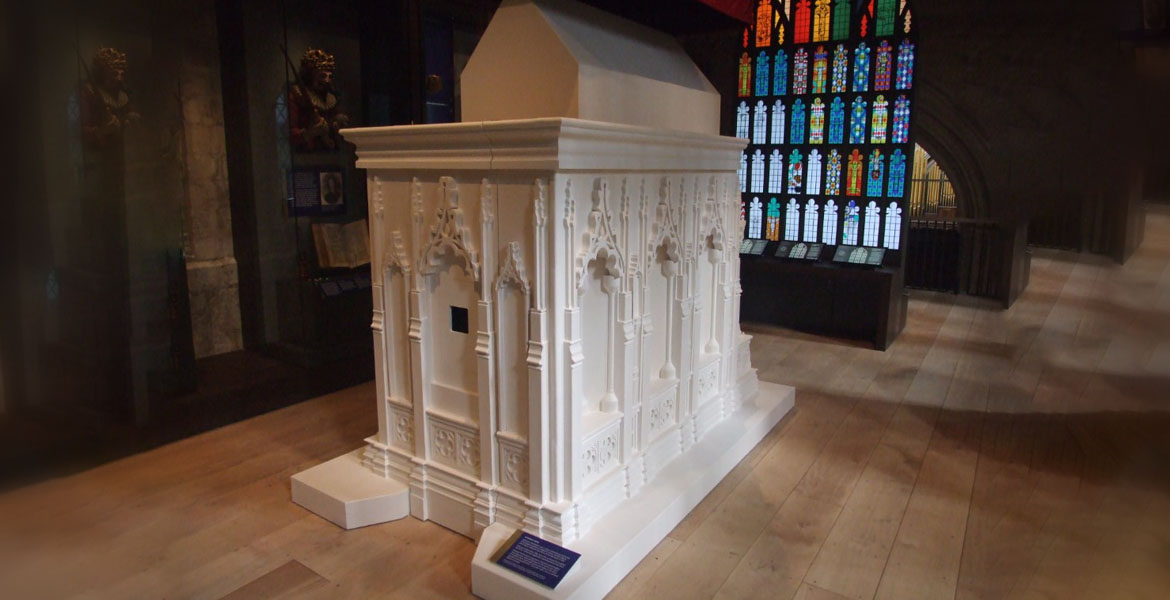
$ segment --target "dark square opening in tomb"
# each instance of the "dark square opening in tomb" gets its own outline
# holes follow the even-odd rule
[[[457,332],[467,334],[469,331],[469,322],[468,309],[464,307],[452,306],[451,309],[451,330]]]

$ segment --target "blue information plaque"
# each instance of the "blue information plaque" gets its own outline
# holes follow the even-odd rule
[[[495,562],[504,567],[550,588],[555,588],[581,556],[577,553],[555,544],[523,532],[518,531],[503,546],[494,558]]]

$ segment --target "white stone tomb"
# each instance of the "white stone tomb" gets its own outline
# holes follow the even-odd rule
[[[719,97],[677,44],[667,36],[567,0],[504,0],[463,74],[463,114],[489,120],[452,124],[352,129],[342,133],[357,146],[358,166],[367,170],[370,199],[378,432],[360,449],[292,477],[293,500],[348,529],[412,515],[480,539],[472,567],[473,593],[486,598],[600,598],[625,576],[772,428],[793,405],[793,389],[759,382],[750,363],[749,338],[739,330],[739,247],[743,232],[736,170],[745,140],[717,136]],[[516,528],[579,551],[583,556],[554,591],[492,564],[490,557]]]

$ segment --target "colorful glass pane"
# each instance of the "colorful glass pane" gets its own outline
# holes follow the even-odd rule
[[[739,68],[739,76],[738,95],[741,97],[747,97],[751,95],[751,86],[750,82],[751,76],[751,59],[745,51],[740,59]]]
[[[794,23],[794,43],[799,44],[809,42],[810,38],[811,22],[811,6],[809,0],[799,0],[796,7]]]
[[[828,75],[828,54],[823,46],[818,46],[814,53],[812,94],[825,94]]]
[[[878,95],[874,102],[872,112],[871,137],[871,143],[876,144],[884,144],[887,140],[888,110],[888,103],[884,96]]]
[[[805,108],[803,100],[797,99],[792,106],[791,121],[791,128],[789,138],[789,143],[794,144],[805,144],[806,123]]]
[[[851,12],[851,4],[850,0],[836,0],[832,26],[832,38],[836,41],[845,40],[849,38],[849,32]]]
[[[892,48],[887,40],[883,40],[878,49],[875,63],[874,86],[874,91],[884,91],[890,89],[892,64]]]
[[[773,76],[772,93],[775,95],[782,95],[787,94],[787,76],[788,70],[787,55],[784,50],[779,50],[776,55]]]
[[[869,197],[879,197],[882,195],[885,170],[885,161],[880,150],[874,149],[869,158],[869,168],[867,176],[866,195]]]
[[[843,44],[839,44],[834,52],[833,60],[831,89],[832,93],[843,93],[847,92],[848,78],[848,51]]]
[[[857,245],[858,232],[860,221],[859,209],[855,201],[850,200],[845,209],[844,221],[842,231],[842,244],[847,245]]]
[[[771,0],[760,0],[756,13],[756,47],[767,47],[770,46],[772,22],[773,24]]]
[[[863,97],[859,96],[854,99],[851,112],[850,135],[850,143],[855,144],[864,144],[865,140],[867,128],[866,109],[866,103]]]
[[[816,0],[814,14],[813,41],[817,42],[828,41],[830,32],[830,21],[831,11],[830,0]]]
[[[915,54],[915,46],[907,39],[900,42],[898,53],[897,78],[896,83],[897,89],[904,90],[908,89],[912,86]]]
[[[800,193],[803,185],[804,173],[803,157],[799,150],[793,150],[789,157],[788,170],[788,181],[787,192],[793,194]]]
[[[745,101],[740,103],[737,109],[736,132],[736,137],[741,138],[749,138],[750,118],[750,111]]]
[[[848,159],[846,171],[846,194],[849,196],[860,196],[862,188],[863,168],[864,170],[863,161],[859,150],[854,149]]]
[[[766,96],[769,92],[770,70],[770,58],[765,52],[760,52],[756,62],[756,71],[755,76],[756,80],[755,87],[755,95],[760,96]]]
[[[896,98],[893,119],[893,124],[892,143],[909,143],[910,107],[910,99],[903,95]]]
[[[766,213],[766,228],[765,235],[766,239],[773,241],[779,241],[780,237],[780,208],[777,198],[771,198],[768,203]]]
[[[840,153],[834,148],[829,155],[826,169],[825,180],[825,195],[839,195],[840,193],[841,167],[842,169]]]
[[[844,123],[845,119],[844,110],[844,104],[840,97],[835,97],[830,108],[829,127],[829,138],[828,142],[831,144],[840,144],[844,143]]]
[[[905,157],[900,149],[896,149],[890,160],[889,179],[887,192],[887,196],[891,197],[900,198],[904,196],[904,190],[906,175],[906,162]]]
[[[855,52],[854,71],[854,86],[853,91],[858,92],[863,92],[868,91],[869,74],[870,64],[870,50],[865,42],[861,42]]]
[[[876,17],[875,22],[876,36],[893,36],[895,24],[895,0],[878,0]]]
[[[808,81],[808,54],[806,50],[802,48],[795,53],[794,60],[792,94],[799,95],[807,93]]]
[[[809,144],[820,144],[824,143],[825,107],[821,99],[818,96],[814,101],[810,108],[810,129]]]

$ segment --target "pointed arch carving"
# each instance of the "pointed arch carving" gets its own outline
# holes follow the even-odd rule
[[[495,283],[495,289],[497,293],[506,286],[513,286],[527,296],[530,291],[530,285],[527,278],[525,266],[518,241],[509,242],[505,250],[505,256]]]
[[[395,268],[407,276],[411,271],[411,266],[405,250],[402,233],[398,230],[391,231],[389,240],[383,256],[383,264],[386,269]]]
[[[432,226],[428,240],[421,253],[419,267],[419,272],[423,275],[429,275],[439,272],[444,264],[444,256],[449,254],[462,264],[464,273],[480,283],[480,274],[478,254],[470,245],[471,234],[464,224],[464,215],[460,202],[458,186],[453,177],[440,177],[441,200],[436,212],[436,223]]]
[[[672,188],[669,178],[664,177],[660,186],[659,201],[655,208],[655,219],[648,249],[648,265],[654,261],[659,248],[665,247],[667,262],[664,266],[666,276],[672,276],[678,274],[678,265],[681,258],[682,245],[679,236],[675,216],[670,205],[670,200]]]
[[[705,234],[701,242],[706,243],[706,239],[710,239],[710,244],[707,248],[711,253],[711,260],[716,263],[721,259],[725,251],[725,236],[723,220],[723,212],[718,201],[717,182],[715,177],[710,177],[708,184],[707,198],[704,203],[705,216],[703,221]]]
[[[578,254],[576,261],[576,287],[579,296],[584,293],[588,264],[595,259],[600,259],[604,264],[606,275],[603,281],[605,292],[617,292],[625,269],[624,262],[612,225],[612,219],[608,207],[608,185],[604,179],[599,178],[595,180],[592,207],[587,220],[588,229],[584,235],[585,248]]]

